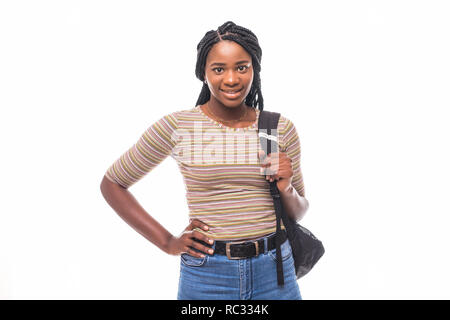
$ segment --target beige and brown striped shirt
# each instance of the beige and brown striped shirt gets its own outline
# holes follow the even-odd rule
[[[257,131],[259,110],[256,109],[257,120],[247,128],[231,128],[216,121],[203,113],[199,106],[167,114],[147,128],[137,142],[114,162],[107,170],[105,177],[127,189],[141,179],[169,155],[177,162],[185,183],[190,218],[197,218],[210,226],[209,236],[218,240],[227,240],[248,239],[261,237],[276,231],[275,212],[267,181],[260,171],[258,152],[261,148]],[[304,197],[304,187],[300,164],[300,141],[294,124],[281,114],[277,128],[279,150],[286,153],[291,158],[294,173],[292,184],[300,195]]]

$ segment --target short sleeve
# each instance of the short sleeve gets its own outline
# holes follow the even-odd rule
[[[177,122],[176,113],[172,113],[162,117],[145,130],[137,142],[116,160],[108,169],[105,174],[107,178],[125,188],[128,188],[141,179],[166,158],[171,153],[177,142],[177,136],[176,132],[177,126]]]
[[[292,165],[293,171],[292,184],[300,196],[305,196],[304,184],[301,170],[300,161],[301,150],[299,137],[295,126],[293,122],[283,116],[280,116],[279,125],[280,149],[282,151],[287,153],[288,157],[292,159]]]

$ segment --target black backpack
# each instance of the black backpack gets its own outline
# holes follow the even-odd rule
[[[276,185],[276,181],[272,182],[268,181],[271,194],[273,198],[276,215],[276,247],[277,275],[278,285],[284,285],[284,276],[281,255],[281,218],[286,229],[288,239],[292,249],[297,280],[298,279],[308,273],[322,256],[325,251],[322,242],[315,237],[310,231],[289,217],[283,209],[279,191]],[[260,111],[258,126],[258,135],[260,139],[261,146],[266,155],[278,152],[278,134],[277,130],[280,113],[265,111]]]

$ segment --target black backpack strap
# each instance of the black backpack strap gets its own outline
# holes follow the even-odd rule
[[[261,145],[263,149],[266,154],[270,154],[272,152],[278,152],[278,133],[277,128],[280,115],[279,113],[266,111],[262,110],[260,113],[258,121],[258,133],[260,140]]]
[[[260,111],[258,126],[258,134],[261,146],[266,155],[272,153],[276,153],[279,151],[278,146],[278,132],[277,130],[280,113],[265,111]],[[274,207],[276,215],[276,236],[275,240],[276,248],[277,272],[277,277],[278,285],[284,285],[284,276],[281,251],[281,237],[282,233],[281,228],[281,216],[283,210],[279,191],[276,185],[276,181],[271,182],[269,181],[270,192],[274,201]]]

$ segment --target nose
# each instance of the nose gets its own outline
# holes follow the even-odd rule
[[[226,74],[224,80],[224,84],[231,88],[234,86],[238,85],[239,81],[239,77],[238,77],[237,73],[234,72],[234,70],[229,70]]]

